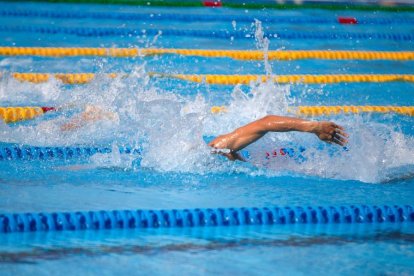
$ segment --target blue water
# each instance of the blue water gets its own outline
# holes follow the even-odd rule
[[[144,151],[140,164],[126,156],[106,154],[80,160],[4,161],[0,162],[0,212],[45,212],[86,210],[232,207],[361,204],[414,204],[414,138],[413,117],[391,114],[340,115],[316,119],[334,120],[345,127],[350,135],[349,152],[324,144],[311,135],[296,133],[269,135],[248,149],[253,155],[251,163],[228,162],[209,154],[202,137],[219,135],[267,114],[288,114],[286,108],[303,105],[414,105],[414,84],[401,82],[282,86],[266,84],[254,84],[250,86],[222,86],[190,83],[176,80],[148,78],[147,72],[199,74],[266,74],[264,61],[240,61],[224,58],[207,58],[166,55],[141,58],[109,58],[75,57],[70,58],[0,57],[0,70],[6,72],[132,72],[130,78],[110,80],[102,78],[82,86],[65,86],[54,80],[41,84],[21,83],[6,76],[0,82],[0,105],[65,106],[64,112],[51,113],[32,121],[0,127],[0,141],[37,146],[75,146],[82,145],[107,146],[141,145]],[[263,274],[324,275],[385,274],[414,275],[413,225],[309,225],[120,231],[9,234],[0,236],[0,267],[2,275],[71,273],[84,275],[129,273],[146,274]],[[145,14],[250,15],[252,22],[159,20],[68,19],[33,17],[0,17],[1,26],[94,27],[150,29],[219,30],[236,31],[252,37],[241,39],[197,38],[189,36],[131,36],[79,37],[74,35],[0,32],[0,46],[130,47],[224,49],[256,49],[254,18],[278,17],[311,18],[332,18],[334,23],[336,16],[354,16],[360,19],[379,18],[414,19],[413,13],[372,13],[349,11],[343,13],[317,10],[272,11],[190,8],[183,9],[123,6],[2,3],[0,10],[16,10],[133,13]],[[414,74],[413,61],[299,60],[269,62],[273,74],[339,74],[343,73]],[[365,40],[281,40],[270,38],[269,49],[414,51],[413,41]],[[360,25],[268,23],[264,19],[262,25],[265,33],[273,31],[391,33],[413,34],[413,24]],[[87,104],[99,106],[117,114],[120,120],[113,122],[99,122],[69,133],[59,132],[59,126],[84,109]],[[265,151],[284,146],[307,147],[306,162],[300,163],[288,158],[265,158]],[[216,104],[229,106],[227,114],[213,115],[208,109]]]

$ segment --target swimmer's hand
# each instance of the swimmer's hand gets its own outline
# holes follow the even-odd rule
[[[234,161],[238,160],[243,162],[247,162],[246,161],[239,152],[235,152],[228,149],[219,149],[215,148],[210,152],[214,154],[219,154],[228,158],[229,160]]]
[[[328,143],[333,143],[337,144],[341,146],[345,146],[348,142],[347,138],[350,136],[344,131],[344,128],[332,122],[324,121],[320,121],[322,122],[313,122],[314,124],[310,132],[314,133],[319,139]]]

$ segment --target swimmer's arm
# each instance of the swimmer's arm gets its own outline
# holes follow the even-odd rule
[[[117,114],[109,111],[105,111],[101,108],[96,106],[87,105],[89,106],[86,106],[85,111],[78,115],[74,117],[68,122],[62,125],[61,128],[62,131],[69,131],[77,129],[82,127],[86,125],[87,123],[94,122],[101,120],[106,120],[115,121],[119,120]]]
[[[88,110],[86,110],[80,114],[75,116],[68,122],[62,125],[61,128],[62,131],[69,131],[77,129],[82,127],[88,123],[90,122],[94,122],[98,120],[102,117],[99,113],[94,113]]]
[[[85,125],[85,121],[83,121],[81,117],[77,116],[68,122],[61,125],[60,127],[61,131],[71,131],[80,128]]]
[[[313,133],[319,137],[322,141],[344,145],[347,143],[346,137],[348,137],[341,126],[331,122],[323,122],[311,121],[297,118],[271,115],[269,115],[241,127],[228,134],[222,135],[218,137],[208,144],[210,146],[217,149],[229,149],[231,153],[239,151],[262,137],[268,132],[283,132],[296,131]]]

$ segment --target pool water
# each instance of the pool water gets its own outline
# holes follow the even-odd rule
[[[0,82],[0,106],[46,106],[63,107],[61,112],[52,112],[30,121],[7,125],[0,123],[0,145],[18,144],[45,147],[93,146],[114,148],[113,153],[95,154],[91,158],[0,161],[0,213],[11,213],[127,209],[168,209],[228,207],[377,205],[414,204],[414,136],[413,117],[395,114],[344,114],[314,118],[320,120],[332,120],[345,127],[350,136],[346,151],[338,146],[324,144],[311,134],[293,133],[269,134],[249,148],[250,163],[230,162],[211,154],[204,141],[268,114],[289,115],[288,109],[300,105],[414,105],[414,84],[407,82],[372,83],[306,84],[283,85],[266,83],[253,83],[249,85],[212,85],[165,78],[149,78],[149,72],[195,74],[414,74],[414,61],[313,60],[273,61],[243,61],[226,58],[209,58],[173,55],[161,55],[135,58],[83,57],[0,57],[0,69],[5,73]],[[412,223],[384,224],[294,225],[118,230],[0,234],[0,267],[2,275],[49,274],[67,273],[87,275],[140,274],[289,274],[340,275],[371,274],[414,275],[414,236]],[[328,33],[392,33],[413,34],[414,13],[304,10],[250,10],[219,8],[163,8],[114,5],[19,3],[2,3],[0,11],[19,11],[130,14],[143,16],[138,20],[120,20],[112,18],[63,18],[39,16],[0,16],[0,46],[77,47],[112,47],[289,50],[358,50],[413,51],[414,42],[378,39],[282,39],[266,36],[274,32]],[[38,84],[16,81],[8,72],[91,72],[96,73],[125,72],[129,77],[112,79],[101,76],[90,83],[76,86],[65,85],[54,79]],[[48,34],[29,31],[4,31],[17,26],[52,28],[91,28],[134,29],[137,34],[105,36],[80,36],[62,33]],[[96,122],[71,132],[62,132],[59,127],[84,109],[87,104],[97,106],[117,114],[117,120]],[[226,38],[168,35],[168,30],[190,30],[221,31],[238,34]],[[335,23],[336,16],[352,16],[361,20],[385,19],[402,20],[407,23],[340,25]],[[266,153],[281,147],[306,148],[302,159],[281,156],[266,158]],[[114,154],[122,146],[142,148],[141,157]],[[215,105],[227,107],[227,112],[213,115],[210,110]],[[275,20],[275,18],[301,18],[302,23]],[[332,23],[314,24],[312,20],[332,18]],[[153,34],[153,30],[163,30],[164,34]],[[176,19],[160,20],[162,16]]]

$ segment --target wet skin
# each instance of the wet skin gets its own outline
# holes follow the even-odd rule
[[[344,128],[332,122],[324,121],[311,121],[297,118],[271,115],[269,115],[245,125],[227,134],[221,135],[216,138],[208,144],[210,147],[214,148],[213,153],[221,154],[231,160],[236,160],[245,161],[238,152],[240,150],[255,142],[262,137],[268,132],[284,132],[295,131],[313,133],[321,140],[328,143],[332,143],[344,146],[348,141],[348,135],[344,130]]]
[[[213,148],[212,153],[220,154],[226,157],[230,160],[236,160],[245,161],[238,151],[253,143],[262,137],[268,132],[284,132],[295,131],[313,133],[321,140],[328,143],[332,143],[344,146],[348,141],[348,135],[344,130],[344,128],[332,122],[324,121],[313,121],[291,117],[268,115],[267,116],[242,126],[227,134],[220,135],[213,140],[208,145]],[[85,111],[79,115],[74,117],[71,121],[61,126],[61,131],[67,131],[74,130],[86,125],[87,123],[102,120],[120,121],[117,114],[95,106],[87,106]]]

